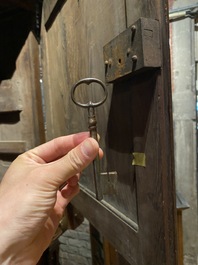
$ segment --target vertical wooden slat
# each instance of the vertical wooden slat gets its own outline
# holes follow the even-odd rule
[[[91,242],[92,260],[92,264],[95,265],[107,265],[106,262],[104,264],[104,252],[103,247],[102,240],[101,236],[99,232],[94,226],[90,224],[90,236]]]
[[[178,265],[183,265],[183,231],[182,214],[182,210],[180,209],[181,210],[177,210],[177,233],[178,249]]]

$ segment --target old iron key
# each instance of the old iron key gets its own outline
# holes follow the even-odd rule
[[[102,81],[98,79],[94,78],[85,78],[80,80],[72,87],[71,94],[72,101],[77,105],[81,107],[89,109],[88,110],[88,126],[90,134],[90,136],[96,140],[98,140],[97,137],[97,124],[95,112],[95,108],[101,105],[106,101],[107,97],[107,91],[106,87]],[[83,103],[76,101],[75,96],[75,92],[77,87],[82,84],[90,85],[92,83],[97,83],[102,87],[104,94],[104,96],[101,101],[95,102],[90,101],[86,103]],[[93,162],[93,168],[94,180],[96,199],[98,200],[102,200],[103,196],[100,181],[100,167],[99,156],[97,156],[95,160]]]

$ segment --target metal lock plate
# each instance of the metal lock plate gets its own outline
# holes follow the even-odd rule
[[[105,68],[106,82],[113,82],[122,78],[130,77],[133,74],[138,72],[142,70],[146,70],[152,68],[160,67],[161,65],[160,38],[159,40],[159,22],[156,20],[148,18],[140,18],[139,20],[104,46],[103,50],[104,54]]]

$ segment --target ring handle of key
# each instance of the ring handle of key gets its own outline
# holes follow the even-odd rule
[[[73,102],[78,106],[89,109],[88,110],[88,126],[90,134],[90,136],[96,140],[97,140],[97,122],[95,112],[95,108],[101,105],[106,101],[108,93],[105,85],[101,80],[94,78],[85,78],[80,80],[75,84],[74,84],[71,90],[71,97]],[[86,103],[83,103],[76,101],[75,96],[76,89],[79,85],[84,84],[88,85],[88,86],[92,83],[96,83],[100,85],[102,87],[103,91],[103,97],[100,101],[94,102],[90,101]],[[103,196],[100,181],[100,167],[99,156],[97,156],[93,162],[93,170],[94,180],[96,199],[98,200],[102,200]]]

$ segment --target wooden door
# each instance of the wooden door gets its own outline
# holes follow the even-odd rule
[[[124,0],[109,1],[105,0],[90,0],[78,1],[68,0],[66,1],[45,1],[43,6],[42,39],[41,47],[43,63],[43,81],[45,92],[47,139],[66,134],[87,130],[87,111],[76,106],[71,99],[71,88],[79,79],[87,77],[94,77],[106,82],[108,93],[108,100],[97,109],[98,131],[101,137],[100,144],[104,151],[105,155],[101,163],[100,175],[103,192],[103,199],[99,202],[95,197],[92,167],[82,173],[80,195],[75,198],[72,203],[130,264],[137,265],[176,265],[175,216],[175,198],[172,131],[171,96],[169,60],[167,1],[161,0]],[[114,77],[109,79],[106,72],[107,63],[103,53],[105,45],[124,31],[140,21],[140,18],[151,20],[157,23],[158,36],[155,40],[155,48],[150,48],[147,53],[151,60],[150,68],[143,63],[137,72],[131,68],[126,76],[122,79],[116,71],[113,73]],[[79,100],[86,101],[91,97],[95,100],[103,96],[99,87],[93,85],[90,89],[82,86],[78,93]],[[153,31],[146,28],[145,38],[153,38]],[[136,154],[140,154],[144,161],[138,163]],[[144,57],[143,50],[139,54],[139,59]],[[130,55],[132,59],[131,49],[125,53]],[[154,57],[158,59],[157,65],[154,62]],[[117,62],[122,64],[120,57]],[[137,45],[137,49],[141,48]]]
[[[32,23],[34,15],[33,10],[30,10],[30,6],[26,6],[20,5],[20,2],[10,3],[7,1],[1,1],[0,6],[0,11],[1,15],[0,20],[0,36],[1,40],[0,45],[0,65],[1,63],[0,72],[0,180],[12,161],[16,158],[17,155],[44,142],[44,131],[41,98],[40,88],[39,49],[38,43],[32,31],[34,27]]]

